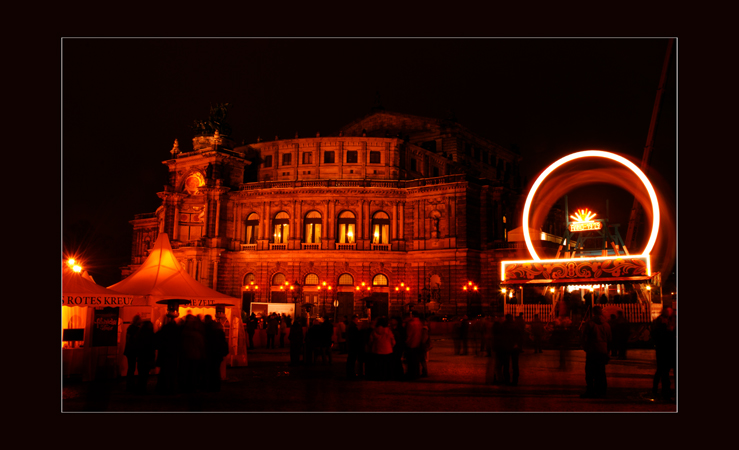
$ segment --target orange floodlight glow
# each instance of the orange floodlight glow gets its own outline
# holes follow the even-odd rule
[[[587,150],[574,153],[562,158],[549,166],[542,172],[533,185],[526,200],[523,213],[522,228],[526,245],[533,259],[539,261],[540,259],[533,246],[529,232],[529,217],[531,210],[532,201],[539,187],[543,182],[554,170],[571,161],[582,158],[591,157],[606,158],[624,165],[636,175],[644,185],[649,195],[651,203],[653,214],[652,228],[650,237],[641,256],[648,256],[655,245],[658,233],[660,218],[658,199],[655,191],[652,185],[644,173],[635,165],[625,158],[614,153],[598,150]]]

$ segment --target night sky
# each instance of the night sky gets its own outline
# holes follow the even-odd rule
[[[82,252],[97,283],[108,286],[120,280],[119,267],[129,262],[131,221],[135,214],[154,212],[161,202],[157,195],[167,181],[166,161],[176,138],[183,152],[192,149],[192,121],[207,118],[211,103],[232,103],[227,119],[237,143],[300,136],[331,135],[350,122],[370,112],[377,94],[385,110],[434,118],[446,118],[453,112],[460,125],[505,147],[517,146],[524,158],[522,168],[530,183],[551,163],[575,150],[598,149],[620,153],[640,166],[667,46],[668,39],[62,39],[62,232],[74,235],[69,251]],[[676,124],[676,46],[673,55],[656,132],[650,168],[647,174],[668,199],[675,200],[677,167]],[[605,211],[605,198],[609,199],[611,221],[621,223],[624,238],[633,196],[618,187],[596,186],[571,194],[569,210],[585,205]]]

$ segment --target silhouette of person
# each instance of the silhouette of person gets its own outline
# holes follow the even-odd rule
[[[358,325],[358,317],[355,313],[348,324],[347,331],[347,347],[346,374],[348,379],[357,379],[357,364],[360,352],[362,351],[363,345],[362,339]]]
[[[653,321],[651,334],[655,347],[657,368],[653,380],[653,386],[652,393],[655,399],[660,397],[659,387],[662,386],[661,397],[662,401],[671,401],[672,397],[671,388],[670,371],[676,369],[676,322],[674,314],[671,307],[667,307],[662,309],[660,316]]]
[[[212,392],[220,391],[221,387],[221,378],[220,367],[224,357],[228,355],[229,351],[228,345],[223,327],[219,322],[213,320],[210,315],[206,315],[204,319],[205,368],[204,369],[204,384],[205,390]]]
[[[422,335],[422,325],[419,318],[414,316],[408,319],[406,323],[406,349],[405,347],[407,366],[407,371],[406,378],[409,380],[417,380],[420,376],[420,362],[422,349],[421,345]]]
[[[180,376],[179,381],[184,392],[192,392],[199,388],[202,382],[203,368],[205,357],[205,352],[204,331],[202,322],[199,317],[191,314],[187,314],[184,320],[181,336],[181,346],[182,356],[180,362]]]
[[[405,331],[399,319],[394,317],[389,320],[389,326],[393,334],[395,341],[393,348],[391,363],[391,378],[394,380],[399,381],[404,378],[404,371],[402,358],[405,344]]]
[[[542,353],[542,340],[545,330],[543,322],[540,319],[538,314],[535,314],[533,320],[531,324],[531,332],[533,340],[534,349],[534,353]]]
[[[332,351],[334,329],[333,325],[329,318],[325,318],[319,329],[320,330],[317,350],[321,357],[321,363],[325,364],[327,359],[330,366],[332,363]]]
[[[256,330],[258,326],[258,320],[255,314],[253,312],[249,318],[247,324],[247,333],[249,337],[249,349],[254,349],[254,335]]]
[[[605,398],[607,389],[606,366],[609,359],[609,346],[612,340],[611,328],[604,318],[601,306],[594,306],[592,309],[592,317],[584,324],[581,337],[582,346],[586,353],[585,371],[586,381],[586,392],[580,396],[583,398]]]
[[[135,338],[135,343],[137,356],[138,372],[138,376],[136,388],[136,393],[141,394],[146,394],[150,370],[155,367],[156,351],[154,327],[150,320],[144,320]]]
[[[616,326],[617,324],[617,331],[613,331],[614,335],[614,340],[616,343],[617,355],[619,359],[627,359],[627,350],[630,331],[630,327],[628,319],[624,315],[623,311],[619,310],[617,313]]]
[[[422,318],[421,321],[422,325],[421,344],[420,368],[421,372],[421,377],[428,377],[428,367],[429,353],[432,348],[432,345],[429,325],[425,318]]]
[[[279,336],[280,348],[284,348],[284,344],[285,336],[289,327],[286,323],[286,316],[283,312],[280,317],[280,324]]]
[[[388,326],[388,320],[384,315],[377,319],[376,325],[372,330],[370,339],[373,364],[373,379],[384,381],[389,380],[391,375],[390,371],[393,349],[395,342],[395,338],[392,331]]]
[[[618,333],[617,318],[615,314],[611,314],[609,318],[608,323],[611,328],[613,340],[609,347],[609,351],[610,357],[618,357],[618,352],[617,348],[618,344]]]
[[[291,324],[289,335],[290,361],[290,366],[296,366],[300,364],[300,356],[303,350],[304,338],[302,324],[297,320]]]
[[[526,325],[523,312],[519,314],[515,319],[515,324],[517,327],[519,332],[517,336],[520,340],[519,344],[519,349],[518,353],[524,353],[524,347],[526,335]]]
[[[466,314],[460,321],[459,332],[459,337],[461,348],[459,354],[462,355],[468,355],[468,343],[470,323]]]
[[[135,314],[126,332],[126,341],[124,349],[124,354],[126,358],[127,362],[126,389],[129,392],[134,392],[136,384],[135,375],[137,361],[137,354],[135,342],[136,336],[141,326],[141,320],[140,315]]]
[[[275,338],[279,330],[279,322],[277,317],[275,313],[272,313],[269,317],[267,321],[267,332],[266,330],[267,338],[267,349],[275,349]]]
[[[155,335],[155,339],[157,351],[157,365],[160,369],[155,392],[166,395],[172,394],[176,391],[180,353],[181,339],[181,327],[176,323],[177,312],[171,312],[167,314],[166,322]]]

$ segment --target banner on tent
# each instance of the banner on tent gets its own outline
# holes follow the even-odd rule
[[[62,304],[66,306],[129,306],[133,304],[134,296],[120,296],[98,295],[62,295]]]
[[[189,307],[213,307],[217,305],[222,305],[229,302],[224,301],[224,299],[214,300],[216,299],[200,299],[184,298],[184,300],[189,300],[190,304],[182,306]],[[233,306],[237,306],[236,304],[230,305],[229,303],[229,307]]]

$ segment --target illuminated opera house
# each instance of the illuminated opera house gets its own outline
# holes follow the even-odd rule
[[[432,119],[376,109],[330,136],[280,137],[237,146],[218,128],[194,137],[192,151],[180,151],[176,140],[171,159],[164,161],[170,172],[167,186],[157,195],[163,200],[157,211],[134,216],[132,262],[122,270],[124,277],[137,269],[160,233],[168,233],[175,255],[186,272],[206,286],[243,300],[242,311],[251,312],[253,304],[294,304],[298,311],[341,318],[354,313],[364,316],[399,315],[411,311],[452,315],[488,313],[500,300],[500,261],[516,257],[521,246],[510,244],[507,234],[517,226],[521,203],[520,154],[476,135],[453,120]],[[562,230],[547,230],[560,236]]]

